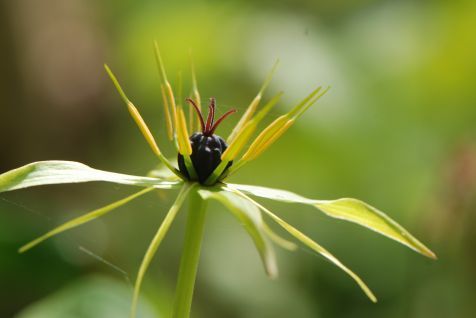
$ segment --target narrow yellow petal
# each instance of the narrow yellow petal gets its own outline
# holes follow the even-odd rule
[[[167,97],[164,86],[165,85],[161,84],[161,92],[163,100],[164,110],[165,119],[166,123],[167,133],[169,140],[173,140],[174,135],[172,119],[170,113],[170,111]]]
[[[171,86],[169,82],[165,82],[165,88],[166,94],[168,98],[170,109],[171,107],[172,115],[172,119],[173,117],[175,124],[177,120],[177,108],[176,106],[174,94]],[[178,129],[177,125],[176,127],[175,125],[176,129]]]

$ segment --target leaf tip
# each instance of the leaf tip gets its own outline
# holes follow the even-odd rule
[[[423,255],[433,260],[438,260],[438,256],[432,251],[430,249],[426,249],[423,253]]]
[[[267,258],[263,259],[265,264],[265,272],[269,279],[274,280],[278,278],[279,274],[279,272],[274,253],[270,253]]]
[[[25,253],[27,251],[32,248],[32,247],[31,243],[27,243],[29,244],[26,244],[22,246],[18,249],[18,253],[21,254]]]
[[[433,260],[437,260],[438,258],[436,254],[426,246],[422,243],[419,241],[416,242],[419,243],[416,250],[418,252],[424,256],[429,258]]]
[[[268,275],[269,279],[274,280],[276,280],[279,276],[277,269],[275,270],[277,271],[271,272],[267,272],[267,277]]]
[[[372,292],[369,296],[368,294],[369,299],[374,303],[377,303],[378,301],[378,300],[374,294]]]

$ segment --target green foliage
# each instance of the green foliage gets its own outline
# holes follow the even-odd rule
[[[284,221],[260,204],[248,197],[243,193],[289,203],[298,203],[310,205],[318,208],[331,217],[345,220],[359,224],[406,245],[428,257],[435,258],[433,253],[401,226],[382,212],[363,202],[355,199],[321,200],[311,200],[288,191],[256,186],[229,184],[222,188],[218,187],[213,188],[203,187],[198,191],[203,200],[216,200],[225,205],[243,225],[250,235],[262,259],[266,272],[271,278],[276,277],[278,272],[275,255],[270,241],[279,240],[264,223],[260,211],[264,212],[298,240],[342,269],[355,280],[370,299],[375,302],[376,298],[364,282],[354,273],[344,265],[328,251],[292,226]],[[71,183],[93,181],[105,181],[147,187],[143,190],[116,202],[72,220],[52,230],[22,247],[19,251],[24,252],[45,240],[57,234],[95,219],[156,188],[173,188],[184,182],[178,181],[166,181],[156,178],[138,177],[97,170],[76,162],[50,161],[31,164],[0,175],[0,183],[2,191],[8,191],[46,184]],[[141,285],[146,271],[156,251],[188,194],[193,184],[185,183],[175,202],[157,232],[144,256],[136,281],[131,314],[134,318]]]
[[[15,190],[42,185],[102,181],[144,187],[142,191],[63,224],[21,248],[22,252],[53,236],[97,218],[154,189],[171,189],[182,187],[180,192],[152,240],[144,256],[136,278],[131,309],[131,318],[135,318],[142,283],[146,272],[155,254],[186,198],[190,195],[190,208],[183,253],[180,267],[173,313],[173,318],[189,318],[200,252],[207,200],[216,200],[223,204],[243,225],[252,239],[264,265],[266,273],[273,279],[278,272],[272,241],[292,251],[296,246],[274,233],[264,222],[261,213],[265,214],[300,242],[344,271],[356,282],[371,301],[376,302],[376,297],[360,277],[319,244],[251,198],[248,194],[273,200],[314,206],[329,216],[359,224],[401,243],[431,258],[436,258],[435,254],[384,213],[359,200],[346,198],[335,200],[312,200],[287,191],[255,186],[228,184],[222,181],[230,175],[221,174],[230,161],[238,161],[228,172],[231,174],[260,155],[279,139],[310,107],[328,91],[320,86],[284,115],[279,116],[260,133],[240,158],[239,156],[248,144],[259,124],[280,98],[281,94],[276,95],[261,110],[257,112],[264,90],[268,85],[276,68],[276,63],[261,89],[229,136],[230,143],[226,151],[221,154],[221,162],[203,185],[186,179],[163,154],[139,111],[124,93],[116,78],[106,65],[107,71],[147,143],[157,157],[176,177],[157,178],[133,176],[94,169],[80,163],[64,161],[46,161],[33,163],[0,175],[0,192]],[[189,157],[192,153],[186,116],[180,101],[176,102],[173,89],[167,79],[162,61],[156,44],[157,58],[161,75],[161,90],[169,118],[167,127],[169,136],[175,137],[178,152],[185,157],[187,169],[195,170]],[[211,109],[209,120],[213,122],[214,105]],[[178,92],[182,91],[180,75]],[[196,91],[195,75],[193,75],[194,89]],[[158,175],[156,170],[148,175]],[[189,122],[193,122],[193,117],[189,117]],[[198,89],[194,94],[199,97]]]
[[[94,318],[103,317],[126,318],[129,309],[130,289],[124,284],[107,277],[97,276],[84,277],[81,281],[72,282],[63,288],[33,304],[14,317],[19,318],[62,318],[69,317]],[[150,303],[143,301],[140,305],[141,318],[155,318],[163,316],[154,309]]]

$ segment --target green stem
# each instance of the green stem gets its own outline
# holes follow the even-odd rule
[[[188,218],[186,227],[185,240],[180,266],[174,304],[172,318],[189,318],[190,314],[193,294],[200,253],[205,221],[206,207],[206,203],[195,190],[190,193],[189,210]]]

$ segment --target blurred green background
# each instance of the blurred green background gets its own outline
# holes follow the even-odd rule
[[[380,1],[376,0],[300,1],[168,1],[18,0],[0,2],[0,173],[33,161],[56,159],[80,161],[100,169],[143,175],[157,163],[104,72],[103,63],[108,63],[153,130],[166,154],[175,155],[167,139],[152,45],[153,39],[158,39],[170,78],[173,83],[181,70],[189,87],[188,49],[193,49],[202,99],[216,96],[220,113],[233,106],[242,112],[254,96],[276,57],[282,62],[266,96],[285,90],[285,97],[270,117],[281,114],[318,85],[331,85],[331,90],[282,139],[256,161],[243,168],[232,181],[286,189],[316,198],[357,197],[387,212],[436,252],[439,261],[429,260],[362,227],[326,218],[310,207],[262,202],[326,247],[366,281],[380,300],[373,305],[350,279],[338,269],[303,248],[294,253],[279,250],[280,278],[273,282],[266,278],[251,240],[234,218],[219,205],[210,206],[193,307],[193,317],[473,317],[476,310],[476,214],[476,1]],[[25,318],[52,317],[127,317],[133,281],[145,249],[176,194],[171,192],[148,195],[101,219],[64,234],[21,256],[16,252],[19,246],[63,221],[116,200],[136,190],[128,187],[97,183],[36,188],[0,195],[0,316]],[[170,312],[182,243],[185,216],[182,212],[164,241],[147,275],[143,289],[142,317],[167,317]],[[217,134],[227,135],[237,117],[224,123]]]

